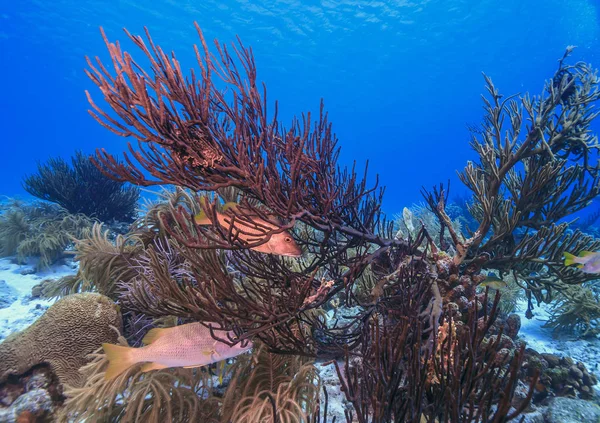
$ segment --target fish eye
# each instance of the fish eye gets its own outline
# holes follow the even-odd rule
[[[292,240],[292,238],[288,236],[286,236],[284,240],[286,242],[290,243]]]

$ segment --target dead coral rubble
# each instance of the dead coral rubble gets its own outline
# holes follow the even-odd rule
[[[48,422],[53,421],[56,411],[61,405],[64,398],[61,394],[62,390],[59,382],[55,375],[48,366],[41,365],[35,367],[23,375],[9,377],[7,381],[0,383],[0,421],[21,423],[22,422]]]
[[[540,373],[539,381],[536,385],[536,390],[534,400],[537,402],[549,396],[566,396],[575,398],[580,397],[586,399],[591,399],[594,395],[594,387],[598,382],[596,376],[590,373],[582,362],[575,363],[570,357],[563,357],[553,354],[540,354],[531,349],[527,349],[522,369],[525,374],[525,378],[531,377],[535,374]]]

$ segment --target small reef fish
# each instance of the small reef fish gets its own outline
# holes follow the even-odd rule
[[[275,230],[279,228],[276,225],[257,216],[253,221],[260,227],[266,229],[261,230],[248,223],[241,221],[237,219],[233,220],[233,216],[226,214],[227,210],[234,210],[240,206],[236,203],[230,202],[223,207],[223,213],[217,212],[217,220],[219,225],[227,232],[232,226],[239,232],[239,239],[244,242],[250,243],[254,243],[264,237],[264,230]],[[293,238],[287,231],[279,233],[273,234],[267,242],[251,249],[258,252],[277,255],[293,257],[301,257],[302,251]],[[213,223],[203,210],[194,219],[197,225],[209,225]]]
[[[497,290],[501,290],[507,286],[507,283],[500,278],[493,274],[488,274],[486,278],[479,284],[479,286],[486,287]]]
[[[565,261],[565,266],[577,265],[575,266],[583,271],[581,272],[592,274],[600,273],[600,252],[582,251],[576,256],[570,253],[566,252],[563,253]]]
[[[105,375],[105,380],[112,380],[132,366],[138,363],[145,363],[141,368],[142,372],[172,367],[180,367],[189,368],[200,367],[240,355],[252,348],[252,343],[249,341],[243,345],[240,343],[230,346],[213,338],[210,334],[210,330],[200,323],[191,323],[169,328],[156,328],[149,331],[143,339],[144,347],[137,348],[127,347],[105,343],[102,346],[109,362]],[[215,330],[214,333],[226,340],[228,332]]]

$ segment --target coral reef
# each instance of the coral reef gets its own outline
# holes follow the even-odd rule
[[[589,337],[598,335],[600,332],[600,295],[588,287],[576,287],[568,286],[561,290],[561,294],[553,303],[552,313],[548,321],[545,326],[551,328],[557,333],[561,332],[564,333],[576,334],[582,337]]]
[[[139,188],[125,185],[121,182],[115,181],[108,178],[91,162],[89,157],[78,151],[71,161],[71,167],[63,158],[50,158],[46,164],[38,163],[38,170],[36,174],[26,176],[23,180],[23,187],[32,195],[43,200],[58,204],[72,214],[84,214],[90,217],[106,222],[113,220],[131,222],[136,218],[136,209],[140,194]]]
[[[95,223],[90,232],[80,239],[75,240],[75,261],[79,262],[78,273],[74,276],[68,276],[44,287],[43,295],[47,297],[62,296],[79,292],[94,291],[112,298],[115,294],[116,282],[131,280],[137,273],[132,260],[141,249],[141,242],[134,236],[125,236],[118,234],[112,242],[108,239],[110,231],[102,229],[102,224]]]
[[[27,257],[39,257],[37,269],[47,267],[63,256],[66,248],[73,242],[73,238],[83,236],[92,226],[93,221],[84,215],[76,215],[70,214],[60,207],[40,202],[29,204],[14,202],[0,217],[0,256],[16,255],[18,261],[24,262]]]
[[[79,244],[81,267],[98,266],[75,289],[102,287],[116,297],[131,320],[127,330],[138,331],[156,323],[150,319],[209,322],[213,328],[233,331],[238,337],[221,341],[233,344],[250,338],[257,346],[253,358],[235,372],[221,400],[206,376],[207,369],[174,369],[141,374],[135,366],[112,381],[102,379],[105,359],[100,353],[84,368],[85,386],[68,391],[65,418],[165,421],[197,418],[251,421],[277,416],[283,421],[310,421],[320,414],[314,403],[319,389],[311,359],[343,359],[336,369],[347,401],[346,420],[365,422],[504,422],[516,417],[530,404],[541,368],[533,368],[525,376],[529,386],[519,386],[518,377],[526,352],[513,341],[521,322],[511,316],[497,321],[501,296],[477,291],[486,268],[513,275],[514,283],[539,300],[547,300],[560,284],[579,284],[591,277],[561,265],[562,253],[600,246],[600,242],[555,222],[586,206],[600,191],[594,160],[597,143],[589,131],[592,104],[599,98],[594,70],[584,64],[568,65],[561,59],[557,73],[540,97],[503,98],[487,76],[486,115],[482,129],[474,129],[473,144],[480,161],[468,165],[461,178],[475,194],[468,204],[480,227],[466,237],[447,208],[448,186],[425,192],[430,225],[423,225],[407,212],[403,213],[404,235],[395,237],[394,228],[381,212],[383,191],[367,185],[367,175],[337,166],[339,150],[323,106],[315,122],[309,114],[285,130],[275,115],[268,114],[265,91],[257,82],[253,56],[241,43],[231,52],[225,45],[216,44],[217,54],[211,54],[200,30],[201,48],[196,50],[200,72],[186,78],[174,54],[168,55],[150,39],[127,34],[149,62],[150,71],[143,71],[130,55],[104,37],[112,62],[111,72],[100,60],[90,61],[87,72],[111,110],[105,111],[88,96],[94,117],[109,130],[139,142],[122,163],[102,149],[93,159],[102,172],[118,181],[143,185],[179,186],[163,203],[152,205],[130,234],[111,247],[97,226],[93,242]],[[253,251],[284,232],[305,252],[298,259]],[[193,218],[202,210],[211,224],[201,225]],[[221,203],[232,201],[240,205],[224,213]],[[581,386],[575,369],[568,368],[572,379]],[[514,235],[518,228],[526,231],[519,239]],[[237,404],[233,411],[223,404]]]
[[[115,379],[107,381],[103,376],[108,363],[105,355],[98,350],[91,354],[92,360],[81,369],[86,384],[79,387],[70,387],[65,390],[66,400],[65,407],[61,410],[58,421],[82,421],[95,422],[116,421],[127,423],[144,421],[155,422],[167,422],[214,421],[218,414],[218,400],[211,396],[212,380],[205,371],[189,369],[168,369],[144,373],[140,372],[140,366],[133,366]],[[124,337],[119,337],[118,343],[124,346],[128,345]]]
[[[405,239],[409,237],[413,238],[417,235],[420,228],[424,226],[428,233],[433,234],[440,234],[440,238],[436,241],[442,246],[451,246],[451,239],[449,231],[441,225],[435,214],[424,205],[420,204],[409,208],[404,207],[402,215],[396,215],[395,218],[396,237]],[[457,213],[452,220],[453,226],[459,233],[467,221],[462,213]]]
[[[344,366],[335,365],[346,397],[353,404],[356,415],[351,411],[346,412],[347,421],[376,422],[451,421],[455,422],[488,421],[508,421],[523,411],[531,399],[532,391],[515,404],[516,409],[511,410],[518,372],[523,359],[523,350],[508,349],[502,336],[487,337],[498,312],[498,295],[489,313],[484,306],[482,316],[477,318],[479,309],[472,309],[466,324],[448,314],[438,326],[432,318],[429,340],[421,338],[422,332],[409,330],[424,325],[419,306],[428,292],[430,280],[411,277],[415,273],[413,268],[398,279],[396,295],[387,298],[368,328],[363,330],[360,351],[350,356],[347,348]],[[481,404],[498,403],[496,410],[484,410]],[[484,296],[482,303],[487,305],[488,299]],[[443,307],[432,302],[433,307]]]
[[[316,412],[320,386],[318,373],[314,365],[308,359],[298,356],[286,356],[269,353],[264,346],[259,346],[250,358],[245,360],[238,360],[232,370],[231,380],[223,397],[221,422],[232,422],[247,423],[269,421],[290,422],[308,422],[311,415]]]
[[[87,293],[68,296],[55,303],[33,324],[22,332],[12,334],[0,344],[0,382],[4,381],[11,375],[21,375],[38,364],[47,363],[63,385],[82,386],[84,380],[78,370],[87,362],[86,356],[94,351],[104,342],[114,342],[116,335],[111,326],[121,329],[121,316],[115,304],[106,297],[99,294]]]
[[[64,399],[60,393],[59,383],[56,377],[48,367],[42,366],[37,366],[18,378],[12,376],[7,382],[0,384],[0,421],[10,423],[33,422],[44,422],[53,420],[54,414]]]
[[[561,396],[580,397],[586,399],[592,398],[594,394],[593,386],[597,384],[598,380],[594,375],[589,372],[581,362],[575,363],[570,357],[563,357],[553,354],[540,354],[533,350],[527,348],[525,358],[522,369],[529,378],[539,371],[540,374],[539,381],[536,385],[536,396],[535,400],[538,401],[550,395]]]
[[[219,395],[214,395],[219,385],[217,378],[205,369],[167,369],[146,373],[140,372],[140,366],[134,366],[114,380],[105,380],[104,375],[107,365],[106,355],[98,351],[92,355],[92,361],[81,369],[87,381],[83,387],[67,389],[65,407],[61,410],[59,421],[69,421],[74,418],[92,422],[101,422],[111,419],[122,422],[136,422],[143,421],[160,422],[164,421],[175,422],[201,421],[214,422],[257,422],[261,421],[307,422],[310,415],[316,410],[319,386],[316,368],[304,358],[291,356],[281,356],[268,353],[264,347],[257,347],[251,356],[242,356],[232,366],[224,364],[224,368],[220,370],[218,379],[228,379],[225,391]],[[129,345],[121,336],[118,343],[123,346]],[[273,417],[275,411],[277,418]]]
[[[596,116],[592,109],[599,98],[598,81],[595,70],[585,63],[565,64],[572,50],[570,46],[559,63],[559,67],[553,79],[546,82],[544,91],[540,96],[503,97],[489,77],[485,76],[489,97],[484,99],[486,115],[480,128],[472,128],[472,145],[479,157],[477,162],[469,162],[460,178],[473,193],[469,211],[479,222],[478,228],[467,238],[457,231],[445,210],[448,193],[442,186],[424,194],[430,209],[450,232],[455,252],[451,266],[468,265],[478,268],[496,269],[502,274],[512,273],[516,281],[520,281],[529,299],[528,315],[532,314],[532,296],[539,301],[551,301],[554,291],[559,291],[566,285],[577,285],[598,277],[563,265],[563,253],[599,249],[600,241],[579,231],[570,231],[568,223],[557,223],[588,205],[600,193],[600,181],[597,154],[600,147],[589,126]]]

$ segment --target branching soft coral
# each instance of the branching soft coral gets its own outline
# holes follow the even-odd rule
[[[266,103],[266,89],[258,84],[252,52],[240,44],[231,49],[216,43],[217,54],[211,54],[199,30],[201,47],[196,49],[199,71],[185,77],[174,54],[168,55],[149,38],[128,35],[150,63],[145,72],[120,46],[105,39],[112,61],[112,71],[98,59],[89,61],[88,75],[99,88],[108,107],[107,111],[90,99],[95,119],[114,133],[137,141],[122,162],[101,149],[94,159],[103,172],[115,179],[143,185],[176,185],[180,187],[167,203],[151,208],[147,218],[138,221],[135,231],[143,247],[134,260],[137,275],[118,284],[122,307],[152,317],[170,316],[208,323],[213,327],[235,331],[240,337],[230,343],[249,338],[265,345],[264,354],[283,353],[287,356],[339,358],[359,355],[364,370],[360,378],[353,369],[339,375],[361,421],[417,421],[424,416],[432,421],[453,412],[454,421],[503,421],[510,407],[520,355],[510,364],[496,353],[497,342],[484,343],[490,327],[485,318],[480,329],[476,317],[461,322],[459,312],[448,314],[444,295],[461,282],[460,298],[469,317],[480,311],[475,290],[478,268],[455,266],[472,259],[470,248],[477,249],[496,220],[481,221],[486,234],[477,233],[468,241],[459,236],[444,209],[445,193],[437,191],[428,198],[441,231],[447,230],[458,255],[453,265],[444,251],[447,238],[442,232],[438,247],[433,235],[419,225],[409,239],[394,238],[393,227],[381,213],[382,192],[368,187],[366,174],[338,166],[339,148],[322,105],[316,120],[309,114],[293,121],[287,131]],[[238,388],[246,399],[235,419],[260,419],[281,410],[281,419],[302,420],[316,391],[312,369],[297,370],[306,384],[293,382],[263,389]],[[285,230],[305,252],[299,259],[256,253],[253,249]],[[333,299],[340,302],[340,310],[353,306],[352,312],[337,319],[324,318],[323,307]],[[228,212],[229,226],[217,223],[221,202],[233,199],[240,205]],[[193,217],[202,208],[212,225],[198,225]],[[494,92],[489,111],[506,108]],[[236,221],[251,229],[254,239],[241,236]],[[584,89],[569,97],[570,105],[585,100]],[[509,160],[525,164],[530,157],[525,150]],[[285,391],[304,398],[286,402],[278,398]],[[498,191],[500,182],[486,181],[489,192]],[[283,359],[270,356],[268,373]],[[500,209],[486,196],[484,210]],[[527,146],[543,143],[533,132]],[[584,204],[585,196],[576,197],[573,204]],[[441,386],[427,397],[426,388]],[[415,376],[408,386],[402,377]],[[487,143],[494,142],[492,125]],[[572,174],[564,174],[564,181],[573,181]],[[438,341],[439,330],[449,332]],[[501,397],[489,393],[502,388]],[[453,328],[468,323],[462,332]],[[244,379],[240,372],[233,386]]]
[[[544,327],[552,328],[557,334],[559,332],[576,334],[583,337],[589,337],[596,336],[600,331],[600,295],[588,287],[565,287],[553,305],[550,318]]]
[[[378,303],[364,319],[367,323],[361,332],[360,349],[353,351],[347,348],[344,365],[335,364],[347,400],[353,404],[355,413],[347,412],[346,417],[349,423],[356,420],[362,423],[375,422],[507,422],[522,411],[533,394],[533,388],[529,390],[528,399],[518,406],[518,410],[510,412],[519,367],[523,359],[523,350],[517,352],[514,357],[500,345],[501,334],[491,340],[486,336],[498,313],[499,295],[489,310],[487,293],[481,300],[483,307],[472,309],[466,322],[456,320],[442,309],[441,298],[428,300],[430,287],[437,286],[436,273],[422,263],[414,261],[401,267],[395,278],[391,279]]]
[[[447,190],[442,189],[424,193],[429,206],[443,225],[450,229],[455,248],[454,265],[474,263],[479,266],[507,272],[512,271],[516,279],[525,281],[528,292],[541,300],[544,292],[560,287],[554,281],[559,281],[564,284],[579,284],[596,277],[564,266],[563,251],[577,253],[582,250],[594,250],[600,248],[600,242],[578,231],[570,232],[567,223],[558,223],[563,219],[584,208],[600,193],[598,154],[600,147],[589,126],[599,114],[592,109],[600,98],[599,83],[595,70],[585,63],[566,64],[566,60],[573,50],[569,46],[554,77],[545,84],[543,93],[539,96],[503,97],[489,77],[485,77],[489,96],[484,98],[486,114],[481,128],[472,128],[472,146],[479,156],[477,162],[470,162],[459,177],[473,193],[471,212],[480,224],[471,237],[464,239],[453,226],[445,210]]]
[[[78,151],[71,161],[71,165],[61,158],[52,158],[46,163],[38,165],[38,173],[24,177],[23,187],[31,194],[36,197],[59,205],[73,214],[81,214],[107,222],[113,220],[130,222],[135,219],[136,208],[140,193],[139,188],[125,185],[121,182],[112,180],[104,175],[94,166],[89,157]]]
[[[215,248],[241,250],[263,243],[275,232],[290,231],[298,220],[322,233],[321,239],[302,246],[320,248],[321,254],[307,270],[306,274],[325,266],[335,282],[331,295],[344,288],[344,279],[351,280],[365,268],[369,260],[350,260],[345,257],[348,248],[362,248],[363,252],[372,243],[385,250],[403,243],[391,237],[391,226],[384,221],[380,212],[381,194],[367,187],[365,178],[360,178],[355,169],[337,171],[338,151],[334,134],[323,109],[314,124],[309,114],[304,121],[294,121],[289,131],[283,131],[275,113],[269,116],[262,89],[257,82],[255,65],[250,51],[241,46],[232,57],[225,45],[217,45],[219,55],[212,55],[199,32],[203,47],[197,50],[201,73],[186,82],[176,59],[167,55],[149,39],[150,47],[146,46],[141,37],[129,36],[151,62],[152,75],[142,77],[130,56],[123,53],[118,45],[106,42],[116,68],[114,77],[99,61],[90,65],[89,75],[100,88],[106,101],[120,118],[116,120],[93,103],[94,116],[104,125],[118,134],[133,137],[141,142],[141,150],[131,150],[133,157],[156,179],[148,179],[131,161],[121,165],[109,153],[99,152],[96,159],[107,173],[118,179],[145,185],[174,184],[196,191],[211,191],[233,186],[242,192],[243,211],[238,218],[247,220],[256,215],[268,220],[265,209],[281,220],[277,231],[256,230],[266,233],[264,238],[251,245],[239,240],[233,231],[228,233],[217,227],[192,227],[189,211],[181,210],[174,216],[177,224],[168,226],[179,242],[191,248]],[[216,81],[220,77],[230,89],[231,96],[225,96]],[[215,202],[206,205],[209,216],[215,214]],[[267,279],[272,275],[263,272],[256,277]],[[291,279],[295,277],[284,272],[283,278]],[[340,273],[342,266],[349,270]]]
[[[38,268],[48,267],[63,256],[65,249],[72,243],[74,238],[85,236],[94,222],[84,215],[74,215],[57,206],[40,203],[36,203],[29,205],[14,203],[0,218],[0,256],[15,255],[19,261],[23,261],[28,257],[39,257]]]
[[[65,422],[74,419],[95,422],[113,421],[126,422],[146,421],[150,423],[199,421],[208,422],[274,422],[273,411],[277,413],[276,420],[283,423],[306,422],[317,406],[319,387],[318,375],[314,366],[301,357],[275,355],[270,353],[263,347],[258,347],[250,357],[239,357],[234,365],[222,370],[230,381],[222,398],[212,393],[217,380],[205,369],[170,369],[141,373],[138,365],[134,366],[113,380],[107,381],[103,376],[108,363],[100,349],[91,355],[91,361],[80,370],[87,382],[83,387],[68,387],[65,392],[67,399],[59,420]],[[126,340],[120,336],[118,345],[127,346]]]
[[[79,268],[76,276],[66,276],[44,288],[44,295],[50,297],[68,295],[74,293],[95,291],[112,298],[116,296],[115,289],[117,282],[129,281],[138,275],[134,265],[134,258],[142,251],[142,242],[133,235],[125,236],[118,234],[113,241],[108,240],[109,230],[103,230],[102,224],[95,223],[90,231],[75,241],[75,260],[79,262]]]
[[[223,399],[223,411],[222,422],[237,422],[241,423],[268,422],[277,421],[283,423],[293,423],[310,422],[309,418],[315,411],[318,403],[320,383],[318,373],[313,364],[298,356],[285,356],[269,353],[264,346],[259,346],[252,357],[235,364],[230,384]]]

